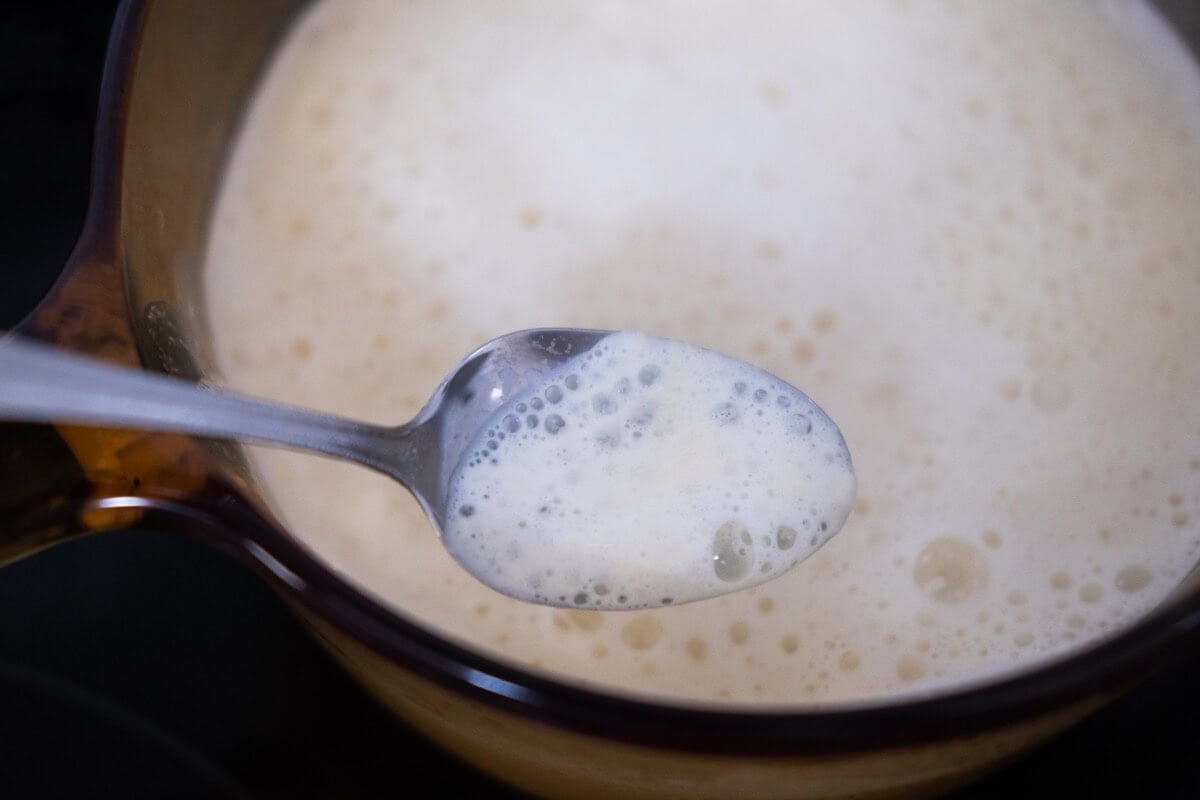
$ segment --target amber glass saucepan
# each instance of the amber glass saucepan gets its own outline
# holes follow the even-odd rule
[[[535,794],[575,797],[807,797],[928,796],[963,784],[1034,746],[1142,680],[1200,636],[1200,579],[1196,572],[1154,613],[1126,632],[1036,670],[934,699],[815,712],[740,713],[639,702],[575,688],[497,662],[448,641],[388,611],[343,581],[298,545],[269,513],[235,447],[175,436],[69,427],[4,424],[0,428],[0,561],[7,562],[71,537],[141,525],[190,533],[247,561],[274,585],[336,659],[386,706],[442,746],[496,777]],[[126,2],[118,14],[103,84],[91,203],[84,232],[57,285],[20,328],[20,333],[97,357],[196,380],[211,366],[197,288],[206,224],[226,150],[255,79],[301,4],[295,0]]]

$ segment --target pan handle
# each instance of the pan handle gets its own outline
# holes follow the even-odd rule
[[[0,565],[77,535],[132,527],[142,523],[147,513],[162,508],[177,509],[227,474],[199,441],[185,436],[76,426],[0,423]],[[132,328],[124,280],[112,250],[103,239],[85,234],[52,291],[16,329],[19,334],[115,363],[142,366]],[[154,518],[157,528],[170,521],[170,514]]]

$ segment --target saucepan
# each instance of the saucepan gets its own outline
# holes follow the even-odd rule
[[[14,456],[0,461],[0,561],[8,562],[82,535],[145,526],[192,535],[239,558],[269,582],[334,659],[398,717],[474,767],[533,794],[578,797],[787,797],[928,796],[959,786],[1013,759],[1135,686],[1184,650],[1200,633],[1200,573],[1194,570],[1168,601],[1132,628],[1080,652],[1023,673],[931,698],[831,710],[764,712],[710,709],[640,700],[573,686],[475,652],[395,613],[336,574],[293,538],[265,502],[242,451],[235,445],[180,436],[76,427],[2,424],[0,446]],[[56,286],[16,332],[106,360],[195,381],[205,380],[213,365],[199,290],[207,223],[228,147],[258,75],[303,4],[297,0],[133,1],[121,6],[103,79],[90,206],[84,230]]]

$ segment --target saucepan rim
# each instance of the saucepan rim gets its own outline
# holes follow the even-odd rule
[[[1200,590],[1191,591],[1109,638],[1032,667],[937,694],[849,704],[771,708],[692,704],[643,699],[579,686],[517,667],[460,645],[394,613],[333,572],[227,485],[192,503],[152,506],[147,521],[202,531],[205,539],[251,563],[304,612],[350,636],[396,665],[464,697],[529,720],[615,742],[686,753],[773,757],[846,755],[926,744],[982,733],[1078,706],[1097,704],[1130,687],[1197,644],[1200,625]],[[102,83],[93,160],[93,191],[79,249],[98,248],[119,237],[120,167],[126,93],[153,0],[123,0],[113,27]]]

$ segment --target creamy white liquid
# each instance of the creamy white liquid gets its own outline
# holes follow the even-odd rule
[[[748,363],[678,342],[623,331],[606,337],[587,352],[532,380],[529,389],[501,404],[467,452],[450,481],[443,540],[449,552],[484,583],[508,595],[536,603],[593,610],[626,610],[691,602],[750,587],[780,575],[812,554],[841,528],[851,510],[855,486],[850,456],[838,427],[803,393]]]
[[[281,516],[305,544],[367,591],[456,640],[581,683],[655,695],[716,701],[803,704],[931,691],[1029,665],[1107,635],[1144,615],[1196,564],[1200,540],[1200,156],[1200,79],[1180,46],[1142,4],[1107,2],[453,2],[325,0],[298,24],[252,107],[215,212],[206,268],[208,304],[222,374],[238,389],[395,425],[415,413],[462,353],[507,330],[558,325],[630,330],[700,344],[756,364],[805,391],[836,419],[854,456],[859,499],[844,529],[813,556],[780,578],[743,592],[657,611],[599,612],[532,607],[486,589],[454,562],[403,487],[359,468],[292,453],[254,452],[254,462]]]

